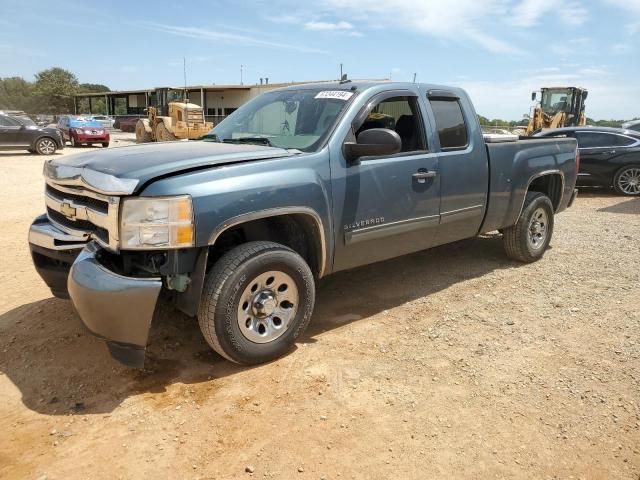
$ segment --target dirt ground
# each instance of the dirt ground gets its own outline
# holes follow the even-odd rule
[[[0,260],[0,479],[140,478],[221,479],[249,478],[344,479],[514,478],[529,479],[639,479],[640,465],[640,200],[615,196],[609,191],[582,193],[573,208],[557,217],[552,247],[541,261],[528,266],[506,260],[498,235],[469,240],[328,277],[320,282],[316,312],[309,330],[293,352],[277,361],[250,369],[232,365],[208,349],[195,321],[162,304],[156,311],[146,371],[129,370],[112,360],[103,344],[86,333],[68,301],[54,299],[32,267],[26,240],[30,219],[43,212],[42,156],[0,152],[1,177]]]

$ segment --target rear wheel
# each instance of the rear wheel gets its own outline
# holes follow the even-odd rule
[[[151,133],[146,130],[145,125],[143,120],[138,120],[135,127],[136,143],[145,143],[152,142],[152,137]]]
[[[199,323],[205,339],[214,350],[229,360],[243,364],[258,364],[278,358],[288,351],[299,336],[304,332],[312,315],[315,298],[315,284],[310,268],[301,256],[281,244],[261,241],[243,244],[226,253],[215,265],[206,278],[198,316]]]
[[[50,155],[54,153],[57,149],[57,144],[52,138],[46,137],[38,139],[35,145],[35,149],[38,154],[45,155]]]
[[[546,195],[538,192],[527,192],[522,212],[516,224],[503,230],[503,235],[505,250],[510,258],[527,263],[535,261],[542,257],[548,246],[552,236],[554,224],[554,212],[552,203]]]
[[[630,196],[635,196],[640,195],[640,166],[628,166],[619,170],[614,177],[614,188],[618,194]]]

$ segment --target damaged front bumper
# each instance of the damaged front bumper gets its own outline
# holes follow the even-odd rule
[[[85,237],[75,237],[59,230],[44,216],[37,217],[29,230],[29,242],[35,268],[56,297],[70,298],[84,325],[95,335],[105,340],[112,356],[117,360],[129,367],[142,368],[144,364],[146,346],[154,310],[162,285],[161,277],[127,277],[112,271],[100,262],[101,247]]]
[[[155,307],[162,285],[161,277],[143,278],[127,277],[111,271],[99,262],[98,256],[100,249],[94,242],[90,242],[80,253],[71,267],[68,278],[68,291],[74,306],[86,327],[95,335],[105,340],[113,357],[127,366],[138,368],[143,368],[148,336]]]

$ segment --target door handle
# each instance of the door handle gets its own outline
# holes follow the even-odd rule
[[[435,177],[438,173],[435,171],[418,171],[412,175],[412,178],[418,182],[419,183],[426,183],[427,179]]]

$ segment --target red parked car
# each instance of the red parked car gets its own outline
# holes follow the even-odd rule
[[[82,117],[61,116],[56,127],[62,132],[63,140],[71,142],[71,147],[77,147],[85,144],[89,145],[100,144],[105,148],[109,146],[110,136],[108,132],[99,122]]]

